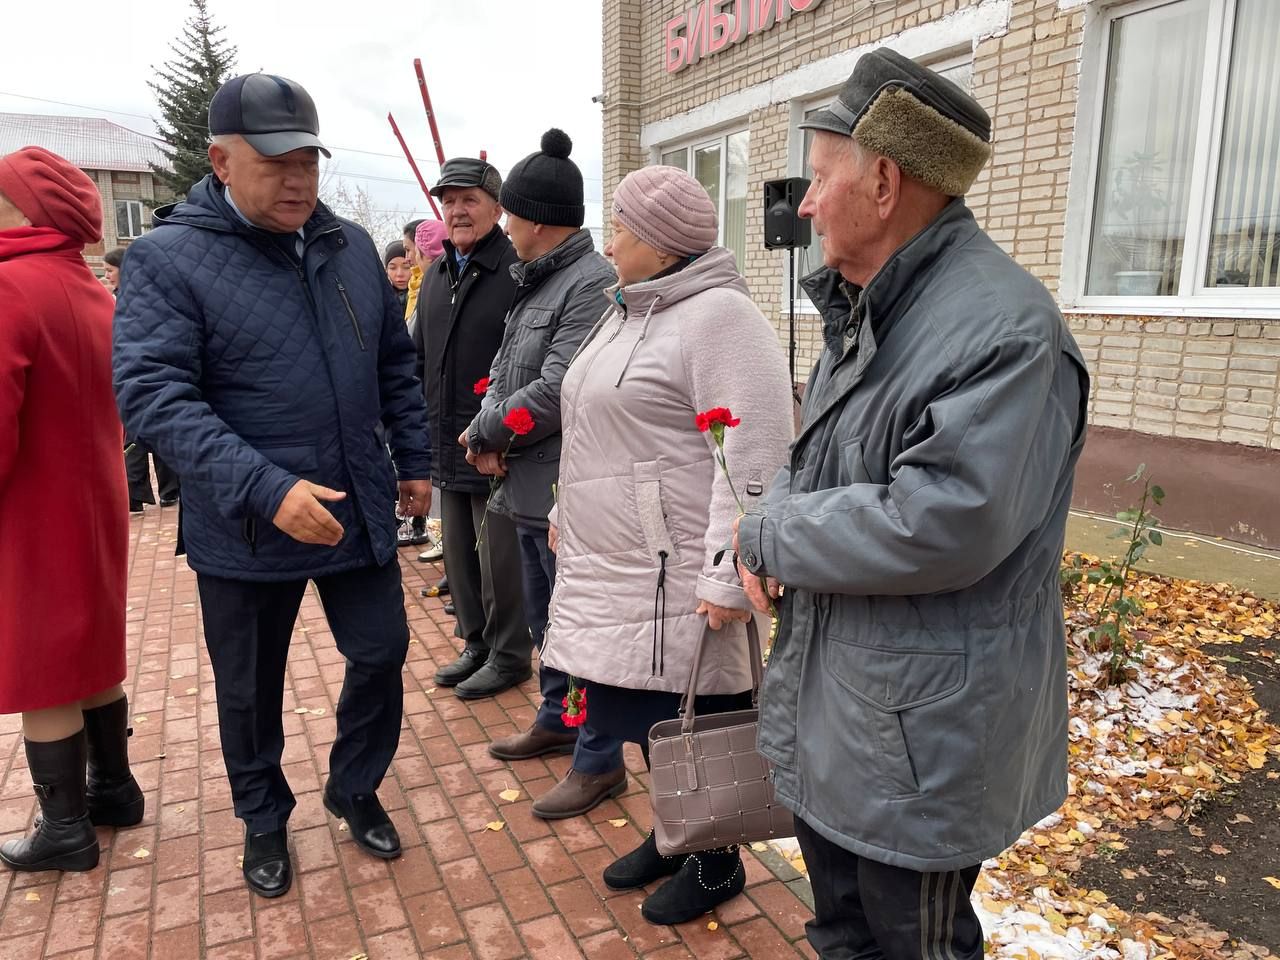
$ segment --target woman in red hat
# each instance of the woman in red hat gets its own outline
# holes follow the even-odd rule
[[[128,764],[125,644],[125,607],[128,543],[127,495],[118,416],[111,381],[112,300],[81,257],[84,245],[101,240],[102,207],[94,182],[74,165],[46,150],[28,146],[0,160],[0,713],[22,712],[26,757],[42,814],[32,835],[0,845],[0,861],[14,870],[90,870],[100,859],[95,825],[129,826],[142,820],[144,800]]]

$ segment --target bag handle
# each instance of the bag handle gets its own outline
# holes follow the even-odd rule
[[[682,733],[689,736],[693,731],[695,716],[695,704],[704,651],[713,632],[709,626],[705,626],[696,648],[687,689],[682,697],[680,705],[680,714],[682,718]],[[758,707],[759,694],[762,681],[762,653],[756,619],[754,612],[746,623],[748,644],[749,661],[752,675],[752,707]]]

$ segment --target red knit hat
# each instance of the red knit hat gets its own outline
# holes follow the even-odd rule
[[[54,228],[73,240],[86,244],[94,243],[102,239],[102,202],[95,183],[89,176],[65,159],[40,147],[28,146],[0,158],[0,189],[33,225]]]

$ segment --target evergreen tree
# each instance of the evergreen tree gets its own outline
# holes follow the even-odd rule
[[[223,28],[214,25],[208,10],[207,0],[191,0],[195,12],[185,22],[181,36],[170,45],[174,56],[161,67],[154,68],[159,80],[148,83],[156,96],[162,120],[158,123],[159,135],[168,145],[160,148],[169,161],[170,169],[153,165],[152,170],[158,181],[179,197],[185,196],[191,187],[211,171],[207,153],[209,143],[208,124],[208,107],[215,92],[230,77],[237,51],[222,35]]]

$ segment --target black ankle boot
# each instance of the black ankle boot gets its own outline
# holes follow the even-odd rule
[[[0,862],[15,870],[32,872],[48,870],[89,871],[98,865],[100,853],[96,833],[88,816],[85,788],[86,749],[84,731],[79,731],[72,736],[55,742],[24,742],[31,776],[42,813],[33,833],[24,838],[7,842],[0,847]]]
[[[128,702],[125,696],[111,703],[83,712],[87,745],[87,801],[90,818],[94,825],[121,827],[136,825],[143,819],[145,803],[143,794],[131,772],[128,755],[128,738],[133,732],[128,726]]]
[[[642,914],[648,922],[658,925],[675,925],[698,918],[742,892],[745,887],[745,870],[736,844],[729,847],[690,854],[678,872],[642,903]]]
[[[650,831],[649,835],[639,847],[613,862],[603,873],[605,884],[612,890],[625,890],[640,887],[679,871],[687,856],[664,856],[658,852],[654,833]]]

